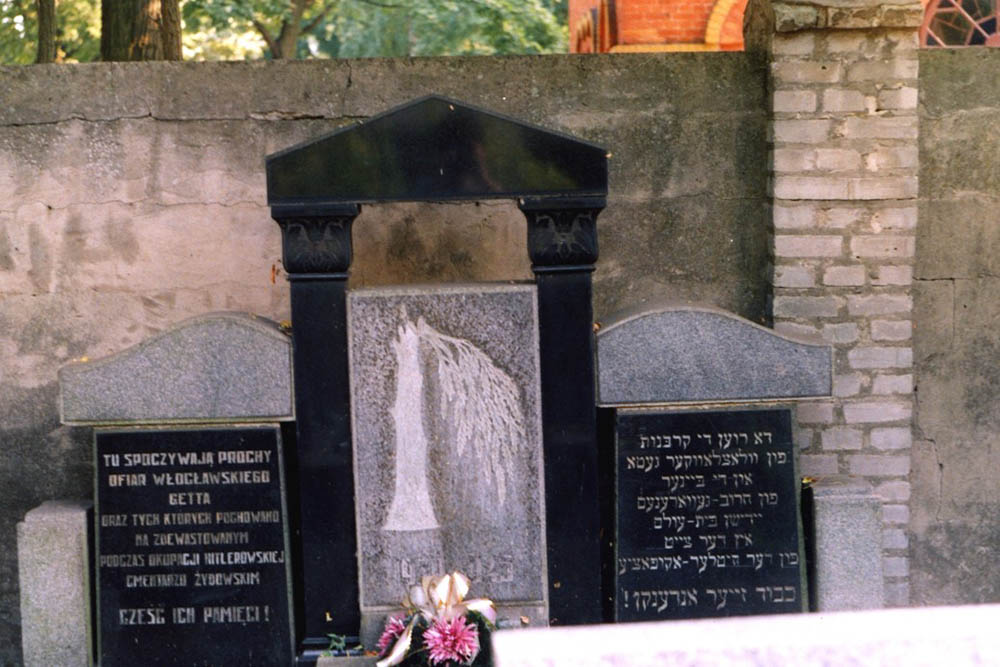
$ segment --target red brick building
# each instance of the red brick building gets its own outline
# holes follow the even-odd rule
[[[710,51],[743,49],[742,22],[747,0],[569,0],[570,53],[659,51]],[[964,3],[960,0],[920,0],[926,11],[925,19],[920,31],[920,45],[929,47],[982,45],[1000,47],[1000,9],[997,2]]]
[[[569,0],[570,52],[691,51],[743,50],[742,23],[746,0]]]

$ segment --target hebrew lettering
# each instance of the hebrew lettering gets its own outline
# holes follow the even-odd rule
[[[651,413],[638,410],[617,417],[618,483],[615,612],[619,620],[686,618],[797,611],[802,610],[801,575],[803,560],[798,551],[797,484],[788,410],[760,411]]]

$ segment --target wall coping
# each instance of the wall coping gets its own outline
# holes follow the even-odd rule
[[[783,0],[772,4],[774,19],[774,31],[780,33],[817,29],[919,28],[923,19],[923,8],[919,0]]]

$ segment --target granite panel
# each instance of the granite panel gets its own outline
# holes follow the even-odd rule
[[[71,424],[159,423],[205,421],[287,421],[293,419],[292,396],[291,341],[274,322],[245,313],[214,313],[188,319],[160,334],[125,350],[100,360],[72,362],[59,370],[62,422]]]
[[[90,553],[88,539],[92,502],[60,500],[46,502],[28,512],[17,526],[17,549],[21,603],[21,631],[24,664],[28,667],[58,665],[65,667],[85,667],[91,664],[92,642],[90,575]]]
[[[528,615],[534,623],[545,622],[546,572],[536,291],[532,285],[448,286],[361,290],[349,294],[349,330],[363,637],[369,643],[386,613],[397,610],[404,593],[423,576],[459,570],[472,579],[472,596],[486,596],[498,603],[501,618]]]
[[[636,312],[626,312],[604,323],[597,334],[597,369],[598,403],[602,405],[647,404],[681,402],[741,401],[828,396],[832,389],[832,347],[818,342],[793,339],[718,309],[683,306],[651,308]]]
[[[812,486],[815,540],[815,585],[813,599],[817,611],[833,611],[875,609],[884,607],[884,590],[882,566],[882,529],[881,500],[873,494],[871,485],[864,479],[832,476],[819,479]]]

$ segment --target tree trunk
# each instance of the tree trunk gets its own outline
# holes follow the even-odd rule
[[[133,18],[135,14],[135,0],[102,0],[101,9],[101,60],[106,61],[126,61],[130,59]]]
[[[104,61],[182,60],[179,0],[102,0],[102,29],[101,52]]]
[[[138,0],[135,13],[133,17],[129,60],[136,61],[146,61],[163,60],[163,47],[161,31],[161,0]]]
[[[163,48],[163,60],[178,61],[183,60],[182,47],[182,24],[179,6],[179,0],[161,0],[162,8],[162,24],[161,33]]]
[[[295,0],[292,5],[292,13],[290,18],[283,22],[277,41],[279,53],[272,54],[275,59],[287,58],[294,59],[297,53],[298,40],[301,34],[302,18],[306,9],[313,4],[313,0]]]
[[[55,0],[37,0],[38,20],[38,45],[36,57],[36,63],[51,63],[56,61],[56,23]]]

